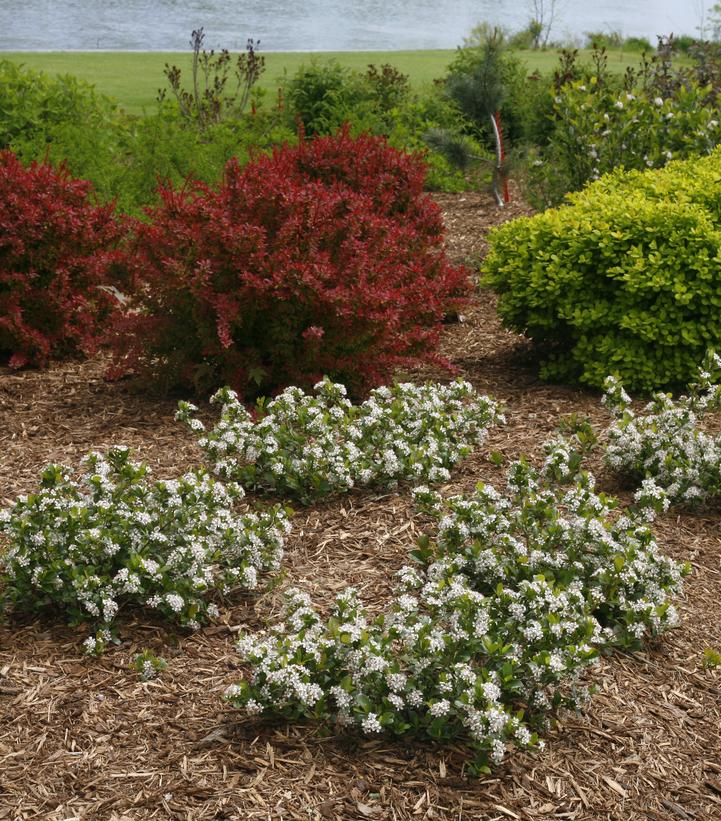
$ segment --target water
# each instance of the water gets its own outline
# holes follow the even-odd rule
[[[262,51],[374,50],[454,48],[480,19],[512,29],[520,28],[530,17],[533,0],[353,0],[286,2],[280,0],[0,0],[0,50],[114,50],[185,51],[191,30],[203,26],[206,32],[206,47],[242,48],[248,37],[260,38]],[[592,3],[558,0],[552,38],[559,39],[581,37],[585,31],[620,31],[627,36],[644,36],[655,42],[656,34],[695,33],[711,3],[707,0],[602,0]],[[552,0],[543,0],[547,8]]]

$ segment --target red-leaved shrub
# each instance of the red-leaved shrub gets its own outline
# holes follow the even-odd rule
[[[383,139],[365,136],[353,139],[346,129],[333,136],[276,150],[272,157],[260,156],[244,168],[231,160],[219,191],[191,182],[183,190],[161,189],[162,204],[148,212],[148,222],[139,224],[125,255],[127,274],[135,285],[130,306],[115,332],[115,374],[147,371],[169,385],[182,385],[202,392],[224,383],[232,386],[247,397],[291,384],[307,386],[326,375],[344,382],[357,393],[387,378],[394,367],[435,360],[442,315],[461,305],[469,290],[466,270],[450,265],[442,248],[442,223],[439,209],[422,190],[425,170],[421,159],[390,148]]]
[[[120,238],[121,228],[114,218],[112,206],[97,206],[91,200],[91,185],[84,181],[72,179],[66,170],[35,162],[26,169],[11,151],[0,152],[0,355],[13,369],[29,364],[45,366],[49,359],[93,352],[115,302],[111,295],[98,286],[104,283],[105,255]]]

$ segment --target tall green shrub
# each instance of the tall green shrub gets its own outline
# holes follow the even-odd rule
[[[608,374],[618,375],[628,387],[643,391],[682,385],[695,376],[698,364],[707,349],[721,347],[721,150],[706,158],[672,163],[667,168],[644,172],[616,172],[568,198],[569,204],[533,217],[520,219],[502,226],[491,235],[491,250],[483,266],[484,280],[499,293],[499,312],[506,327],[525,334],[537,343],[542,363],[542,377],[576,381],[600,388]]]
[[[721,91],[721,63],[713,51],[699,47],[692,53],[693,63],[680,63],[676,58],[676,41],[672,38],[660,38],[657,52],[648,61],[644,55],[637,69],[628,68],[623,78],[608,70],[605,47],[594,48],[591,67],[579,64],[577,51],[564,51],[552,84],[539,98],[527,134],[538,146],[528,169],[529,196],[534,206],[545,207],[559,204],[567,192],[579,190],[586,184],[619,167],[642,170],[662,167],[672,160],[707,155],[721,142],[721,110],[718,102]]]

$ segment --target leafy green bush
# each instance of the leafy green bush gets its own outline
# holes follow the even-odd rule
[[[573,380],[601,388],[608,374],[616,374],[630,388],[644,391],[689,383],[708,348],[721,348],[721,255],[721,150],[708,158],[672,163],[668,168],[645,172],[615,172],[569,198],[569,204],[533,217],[516,220],[497,229],[490,237],[491,250],[483,266],[484,280],[500,294],[498,308],[505,326],[528,336],[538,344],[543,361],[542,375],[548,379]]]
[[[641,37],[624,37],[620,31],[615,31],[598,31],[585,33],[585,48],[599,48],[643,52],[651,53],[655,49],[647,38]],[[675,37],[674,41],[677,45],[677,40]]]
[[[71,127],[78,136],[84,131],[100,131],[113,121],[117,112],[116,104],[108,98],[97,93],[92,86],[69,75],[52,78],[42,72],[33,71],[8,60],[0,60],[0,85],[2,101],[0,108],[0,148],[10,148],[17,153],[22,153],[22,147],[30,144],[37,145],[51,143],[58,132]],[[32,159],[43,159],[33,155]]]
[[[308,65],[302,65],[285,87],[285,97],[291,121],[299,119],[308,135],[330,135],[347,122],[355,123],[372,112],[372,95],[370,87],[364,83],[360,73],[344,66],[333,60],[322,62],[313,59]]]
[[[241,482],[245,487],[269,490],[308,502],[332,492],[343,492],[355,486],[395,487],[402,479],[418,482],[440,482],[450,479],[449,468],[469,454],[473,445],[482,442],[490,425],[503,420],[493,400],[475,393],[470,383],[457,381],[448,386],[402,384],[374,389],[367,401],[354,406],[345,397],[345,388],[326,379],[315,386],[316,396],[306,395],[301,389],[291,386],[267,404],[262,400],[258,403],[256,419],[238,400],[236,394],[225,387],[210,400],[221,405],[221,421],[208,433],[201,421],[190,417],[196,407],[182,401],[177,416],[200,434],[199,444],[219,475]]]
[[[644,58],[638,70],[629,69],[623,79],[613,75],[607,70],[605,48],[594,50],[592,69],[577,65],[577,52],[564,52],[553,86],[535,108],[545,113],[545,125],[533,114],[529,115],[530,131],[540,150],[530,165],[528,180],[531,202],[539,208],[558,204],[567,192],[579,190],[589,182],[618,167],[637,170],[662,167],[671,159],[681,159],[708,154],[721,140],[721,112],[716,102],[721,88],[721,67],[713,54],[700,50],[693,65],[679,65],[674,59],[675,41],[662,39],[656,52],[649,61]]]
[[[96,92],[92,86],[68,75],[53,78],[42,72],[32,71],[10,61],[0,60],[0,98],[0,147],[11,149],[24,164],[49,162],[57,167],[64,166],[74,177],[89,180],[98,196],[108,202],[118,195],[118,182],[123,182],[126,129],[128,122],[114,102]]]
[[[100,178],[97,182],[102,197],[116,200],[118,211],[138,215],[142,214],[144,208],[158,205],[161,200],[157,183],[179,187],[190,177],[213,187],[221,183],[225,167],[231,158],[236,158],[243,166],[254,153],[261,154],[280,142],[295,142],[295,134],[283,125],[274,111],[261,111],[237,120],[223,120],[218,123],[208,123],[202,131],[187,125],[173,103],[165,103],[155,112],[128,123],[121,136],[120,155],[113,165],[106,164],[95,172]]]
[[[112,101],[96,93],[92,87],[69,76],[51,79],[45,73],[29,71],[9,61],[0,61],[0,83],[3,104],[0,108],[0,147],[9,145],[24,164],[46,160],[56,166],[64,165],[73,176],[90,181],[98,197],[105,202],[115,201],[118,212],[140,215],[144,208],[159,203],[158,181],[178,185],[189,177],[213,185],[220,184],[227,161],[233,156],[245,163],[253,152],[262,152],[276,144],[294,141],[296,133],[283,124],[280,112],[268,106],[242,116],[218,115],[217,122],[206,116],[202,129],[186,116],[176,101],[163,101],[156,110],[138,118],[125,116]]]
[[[545,468],[538,472],[524,460],[510,465],[506,494],[481,484],[473,495],[445,499],[423,487],[417,490],[417,502],[435,521],[435,535],[422,537],[415,555],[419,569],[405,567],[399,574],[400,593],[376,619],[369,616],[353,588],[338,596],[331,617],[323,620],[306,595],[292,590],[283,623],[264,635],[242,635],[238,648],[251,669],[248,677],[227,689],[228,701],[249,713],[312,719],[360,729],[367,734],[415,735],[443,742],[467,741],[473,770],[481,773],[503,760],[508,747],[541,747],[536,731],[546,726],[548,713],[561,705],[576,706],[583,697],[578,675],[604,650],[615,646],[635,648],[643,638],[674,626],[678,618],[670,598],[679,590],[686,569],[661,554],[648,524],[654,513],[645,504],[620,516],[613,510],[617,502],[595,491],[593,477],[573,469],[574,453],[566,442],[550,446]],[[561,474],[571,481],[565,488],[554,477]]]
[[[244,495],[242,489],[233,483],[223,486],[199,470],[175,480],[150,482],[146,466],[131,462],[128,449],[118,447],[105,454],[91,453],[80,481],[73,480],[68,469],[55,464],[43,471],[41,488],[28,496],[20,496],[12,507],[0,513],[0,535],[9,542],[0,553],[0,591],[14,610],[36,612],[50,607],[60,611],[73,623],[92,622],[98,630],[84,642],[87,652],[100,653],[110,637],[111,627],[119,610],[125,605],[148,606],[167,618],[193,628],[217,613],[217,607],[207,600],[212,591],[242,586],[248,589],[256,587],[258,571],[277,568],[282,556],[283,534],[288,528],[286,513],[278,506],[264,513],[233,514],[232,505]]]
[[[428,168],[426,187],[432,190],[459,191],[469,188],[463,177],[439,151],[430,150],[422,135],[429,129],[436,127],[459,127],[462,117],[457,108],[434,86],[417,93],[412,92],[407,77],[390,65],[369,65],[365,74],[343,66],[334,61],[312,61],[307,65],[303,65],[284,87],[289,127],[299,121],[307,134],[327,135],[336,132],[342,125],[349,124],[353,136],[365,133],[386,137],[391,146],[407,152],[423,151]]]

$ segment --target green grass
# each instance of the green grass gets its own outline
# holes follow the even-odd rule
[[[50,74],[72,74],[95,85],[97,90],[118,100],[128,112],[137,114],[154,105],[158,89],[166,85],[163,70],[165,63],[175,64],[189,74],[190,53],[115,52],[0,52],[0,57],[19,62],[32,69],[42,70]],[[313,59],[324,60],[334,59],[348,67],[364,70],[369,63],[381,64],[390,63],[409,76],[413,85],[419,87],[443,75],[455,52],[451,50],[418,50],[386,52],[326,52],[314,54],[291,52],[265,52],[266,69],[259,86],[274,94],[284,73],[294,74],[300,65]],[[550,49],[546,51],[524,51],[520,53],[530,73],[537,70],[542,73],[551,72],[558,62],[558,51]],[[622,73],[628,65],[636,65],[640,55],[628,51],[612,50],[608,54],[608,65],[611,70]],[[588,59],[590,52],[581,51],[581,59]]]

